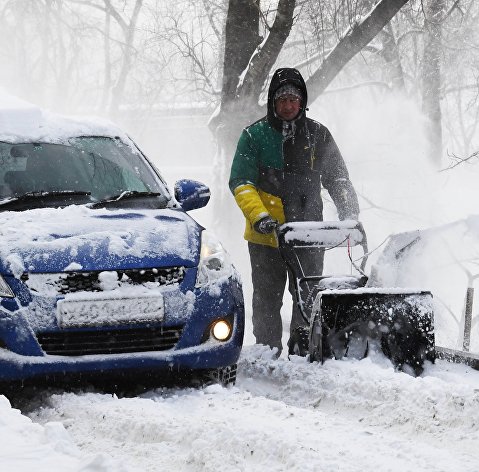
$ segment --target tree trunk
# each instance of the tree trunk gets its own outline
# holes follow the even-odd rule
[[[222,156],[220,160],[228,164],[232,161],[229,158],[234,150],[234,146],[241,130],[247,123],[248,117],[243,115],[238,107],[238,86],[242,73],[247,69],[250,59],[261,40],[259,33],[259,9],[258,0],[230,0],[228,8],[225,30],[224,61],[222,84],[221,102],[219,114],[210,121],[210,128],[214,128]]]
[[[379,36],[381,40],[382,44],[381,56],[382,56],[386,63],[386,68],[387,80],[391,85],[393,89],[402,93],[405,92],[404,74],[396,41],[394,36],[394,32],[390,22],[381,32]]]
[[[240,75],[247,67],[251,57],[260,42],[259,29],[259,0],[230,0],[228,8],[225,30],[224,61],[222,96],[221,95],[223,105],[235,100]]]
[[[422,70],[422,105],[423,111],[428,118],[428,122],[426,126],[426,132],[429,143],[429,159],[439,167],[442,160],[442,119],[440,103],[441,85],[441,64],[442,40],[442,23],[446,5],[446,0],[428,0],[425,9],[425,37]]]

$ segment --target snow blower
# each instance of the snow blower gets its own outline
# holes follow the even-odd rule
[[[296,301],[306,326],[294,329],[289,344],[289,353],[305,356],[309,354],[309,361],[322,363],[329,358],[340,359],[344,357],[364,358],[371,349],[380,349],[397,368],[418,376],[423,370],[424,361],[435,361],[434,326],[432,295],[429,291],[374,287],[368,286],[368,277],[364,271],[368,255],[367,238],[362,224],[352,220],[337,222],[301,222],[287,223],[278,227],[277,233],[280,252],[292,275]],[[325,275],[314,273],[310,262],[323,252],[336,247],[347,247],[351,262],[356,271],[357,275]],[[360,266],[356,265],[350,255],[353,246],[360,246],[363,252]],[[322,261],[316,267],[316,272],[322,272]]]

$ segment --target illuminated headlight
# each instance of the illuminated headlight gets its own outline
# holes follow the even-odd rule
[[[231,327],[229,323],[225,320],[217,320],[212,327],[211,332],[214,338],[219,341],[224,341],[228,340],[231,335]]]
[[[233,274],[233,269],[229,257],[227,253],[217,238],[210,233],[203,231],[202,236],[200,259],[198,267],[198,272],[196,286],[203,286],[213,282],[223,277],[228,277]]]
[[[5,281],[3,277],[0,274],[0,297],[3,297],[14,298],[15,295],[14,294],[9,286]]]

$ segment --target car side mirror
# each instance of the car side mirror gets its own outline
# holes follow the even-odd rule
[[[204,207],[209,201],[211,193],[209,187],[202,183],[193,180],[183,179],[176,182],[174,186],[174,192],[175,198],[184,210],[187,211]]]

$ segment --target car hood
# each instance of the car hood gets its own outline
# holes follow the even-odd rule
[[[71,206],[60,209],[37,209],[20,212],[0,212],[0,273],[18,276],[25,272],[36,273],[72,271],[111,270],[137,268],[147,268],[177,266],[193,267],[197,265],[199,257],[201,226],[181,210],[168,209],[160,210],[119,210],[91,209],[84,206]]]

